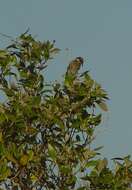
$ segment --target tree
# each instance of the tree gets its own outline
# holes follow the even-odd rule
[[[47,67],[50,59],[53,59],[55,54],[59,53],[59,49],[55,47],[55,42],[46,41],[42,42],[38,41],[31,35],[26,32],[19,36],[16,40],[12,40],[11,44],[4,49],[0,50],[0,90],[5,94],[5,101],[0,103],[0,176],[1,188],[17,190],[18,189],[27,190],[29,189],[62,190],[102,190],[106,189],[115,190],[130,190],[132,182],[132,162],[129,156],[122,158],[114,158],[115,167],[112,171],[108,166],[108,162],[106,158],[102,158],[99,151],[101,147],[95,147],[93,150],[90,145],[94,139],[94,134],[96,127],[101,123],[101,113],[97,113],[96,108],[98,105],[104,111],[108,110],[107,106],[105,102],[108,98],[106,91],[91,77],[88,71],[79,74],[78,70],[83,62],[83,58],[79,57],[69,64],[82,60],[73,74],[73,69],[70,73],[70,64],[67,70],[62,83],[58,82],[49,83],[45,79],[43,72]]]

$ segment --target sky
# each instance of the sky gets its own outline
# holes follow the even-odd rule
[[[101,84],[104,89],[108,92],[110,99],[108,102],[109,109],[109,113],[103,113],[103,121],[101,125],[98,129],[96,140],[95,142],[96,146],[104,145],[102,152],[103,155],[110,158],[118,156],[124,156],[128,154],[132,154],[132,105],[132,87],[131,83],[132,79],[132,0],[66,0],[55,0],[57,1],[49,0],[21,0],[0,0],[0,32],[13,37],[17,37],[21,33],[25,32],[28,27],[30,28],[30,33],[37,37],[40,40],[56,40],[56,46],[62,50],[60,53],[49,66],[48,70],[45,74],[48,80],[61,80],[64,73],[70,60],[77,56],[82,56],[85,60],[84,70],[90,70],[92,77]],[[9,41],[1,36],[0,37],[0,48],[3,48]]]

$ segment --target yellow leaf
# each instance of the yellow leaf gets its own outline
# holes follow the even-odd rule
[[[32,127],[27,126],[29,127],[26,128],[26,132],[29,134],[33,134],[37,133],[37,129],[36,129]]]
[[[34,152],[31,150],[29,150],[28,153],[28,160],[31,161],[33,160],[34,156]]]
[[[104,159],[99,161],[97,167],[96,168],[98,173],[100,173],[103,169],[107,167],[108,162],[106,158],[104,158]]]
[[[30,177],[32,182],[35,182],[39,179],[33,174],[32,173],[31,177]]]
[[[108,108],[106,103],[102,102],[101,102],[98,104],[100,108],[104,111],[108,111]]]
[[[6,51],[2,50],[0,50],[0,59],[4,59],[9,55]]]
[[[28,155],[24,154],[20,159],[20,164],[23,166],[27,165],[27,164],[29,160],[29,159]]]
[[[96,152],[92,150],[88,149],[86,149],[84,153],[83,151],[83,156],[86,160],[96,155]]]

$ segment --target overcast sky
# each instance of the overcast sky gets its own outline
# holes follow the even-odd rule
[[[32,34],[37,36],[38,39],[43,40],[56,40],[56,46],[62,49],[60,54],[50,66],[48,69],[47,78],[50,80],[56,79],[61,80],[67,66],[69,60],[77,56],[83,56],[86,61],[84,68],[90,70],[92,75],[108,92],[110,99],[108,103],[109,107],[109,113],[104,115],[103,123],[99,129],[96,142],[97,145],[105,145],[103,151],[103,155],[108,157],[121,156],[132,153],[132,72],[132,0],[55,0],[11,0],[13,1],[5,0],[0,0],[0,32],[15,37],[26,30],[29,26]],[[7,42],[7,40],[0,36],[0,47],[2,48]]]

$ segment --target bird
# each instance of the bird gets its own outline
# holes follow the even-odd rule
[[[84,60],[82,57],[76,57],[75,59],[71,61],[68,67],[67,66],[66,76],[76,76],[81,66],[83,66]]]

